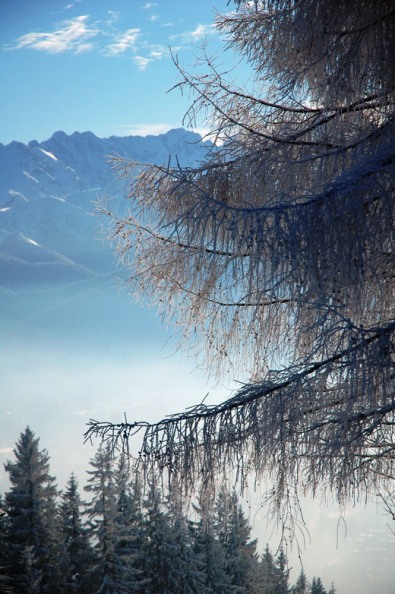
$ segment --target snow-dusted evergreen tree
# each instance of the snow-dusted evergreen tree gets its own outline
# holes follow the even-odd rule
[[[338,0],[334,8],[333,0],[264,0],[250,2],[236,1],[238,11],[218,16],[217,25],[230,46],[250,63],[249,78],[236,85],[237,73],[230,73],[210,58],[188,72],[175,57],[181,89],[195,94],[186,122],[193,125],[198,115],[208,113],[211,132],[221,140],[204,162],[194,168],[158,166],[118,162],[119,169],[130,178],[130,213],[123,218],[107,212],[114,222],[113,235],[129,275],[132,292],[184,328],[185,342],[195,347],[210,370],[247,382],[241,390],[221,405],[196,407],[152,426],[143,423],[145,462],[181,476],[191,489],[196,489],[203,471],[205,481],[214,485],[218,474],[228,475],[233,466],[242,479],[247,471],[273,478],[272,502],[283,518],[282,507],[292,500],[295,488],[315,494],[321,487],[336,494],[338,501],[386,488],[394,474],[394,399],[395,322],[394,277],[395,253],[394,181],[395,17],[393,0]],[[114,426],[93,424],[92,431],[104,432]],[[120,423],[119,439],[129,434]]]
[[[199,591],[203,594],[226,594],[229,590],[229,577],[226,571],[226,564],[225,551],[222,545],[216,537],[214,526],[214,514],[212,502],[201,496],[197,505],[193,505],[193,509],[198,516],[198,520],[191,524],[193,536],[195,561],[204,573],[204,580]]]
[[[140,479],[137,475],[131,478],[122,458],[116,471],[115,480],[117,495],[117,513],[116,517],[117,533],[116,553],[122,561],[123,570],[122,586],[126,592],[133,594],[144,594],[149,581],[143,574],[144,561],[143,557],[144,541],[144,523]]]
[[[108,447],[101,445],[90,463],[92,469],[86,472],[90,475],[85,490],[92,496],[85,509],[88,520],[90,538],[93,540],[96,554],[96,559],[90,575],[90,582],[94,585],[93,590],[94,594],[125,594],[129,592],[125,585],[125,575],[128,570],[123,557],[118,547],[120,536],[118,520],[118,494],[114,474],[115,461]]]
[[[288,559],[283,549],[281,548],[276,558],[274,557],[267,544],[262,555],[260,565],[260,570],[261,582],[263,587],[262,594],[288,594],[295,591],[290,587],[289,580],[289,576]],[[307,594],[307,591],[303,594]]]
[[[20,565],[21,571],[18,582],[17,591],[25,592],[27,594],[41,594],[42,588],[41,590],[43,573],[39,568],[39,562],[33,546],[27,546],[23,548],[20,557],[21,561]],[[60,581],[58,583],[60,587]]]
[[[12,485],[3,502],[0,496],[0,509],[6,512],[0,516],[0,592],[6,594],[192,594],[283,594],[287,593],[288,573],[286,556],[280,553],[275,560],[267,545],[260,564],[257,560],[256,541],[251,539],[251,529],[234,493],[222,487],[216,498],[204,492],[193,507],[194,519],[180,492],[169,499],[157,477],[150,476],[150,488],[144,501],[139,474],[131,473],[122,458],[119,464],[111,456],[110,447],[101,446],[92,461],[86,490],[91,495],[88,503],[81,502],[76,478],[73,472],[61,497],[57,517],[54,499],[57,493],[49,473],[49,457],[45,450],[40,452],[34,435],[28,427],[15,448],[16,462],[6,464]],[[298,588],[302,581],[300,577],[291,592],[295,594],[310,594],[309,590]],[[82,507],[88,519],[88,527],[82,521]],[[323,584],[316,577],[313,587],[318,588]],[[54,562],[53,568],[43,564]]]
[[[235,492],[231,493],[223,486],[217,497],[214,522],[216,535],[225,553],[225,560],[226,574],[229,580],[228,593],[258,594],[262,591],[256,546],[257,540],[251,540],[251,530]]]
[[[262,556],[260,566],[260,570],[261,582],[263,585],[263,590],[264,594],[275,594],[278,584],[278,573],[276,565],[275,560],[272,553],[269,548],[267,543]]]
[[[89,591],[85,582],[85,578],[89,573],[90,567],[93,562],[93,553],[88,538],[87,530],[82,521],[83,502],[81,500],[78,490],[78,482],[73,472],[68,481],[65,492],[62,495],[60,506],[60,527],[62,551],[61,563],[62,571],[62,582],[65,584],[64,589],[65,594],[72,594],[85,593]]]
[[[275,594],[289,594],[290,590],[289,585],[289,575],[288,560],[286,555],[283,549],[280,549],[279,553],[275,559],[275,563],[277,578],[277,584],[275,590]]]
[[[155,477],[151,477],[150,484],[147,496],[144,502],[145,515],[144,524],[144,544],[143,549],[144,561],[143,572],[148,581],[145,592],[148,594],[168,594],[172,592],[171,587],[174,579],[173,572],[173,568],[175,548],[171,533],[171,524],[161,491]]]
[[[15,462],[9,461],[5,464],[11,485],[10,489],[5,495],[5,505],[8,517],[8,532],[7,536],[12,563],[10,573],[14,590],[20,594],[37,592],[51,594],[59,589],[60,577],[60,563],[59,526],[56,499],[58,493],[54,478],[49,473],[49,456],[46,450],[39,450],[39,441],[28,426],[20,436],[14,450]]]
[[[292,594],[309,594],[309,585],[305,574],[303,570],[304,569],[302,569],[297,579],[297,580],[291,590]]]
[[[323,585],[322,581],[320,577],[313,577],[311,584],[310,590],[310,594],[327,594],[327,593]]]
[[[5,504],[1,495],[0,496],[0,594],[12,594],[11,583],[11,578],[8,576],[11,568],[11,560],[7,537],[8,531],[8,518],[5,509]]]
[[[188,517],[187,510],[181,496],[171,498],[168,506],[169,528],[169,545],[172,551],[173,557],[172,570],[170,576],[169,583],[170,591],[179,594],[204,594],[205,590],[206,575],[205,571],[206,567],[201,557],[197,554],[197,550],[194,545],[194,539],[195,531]]]

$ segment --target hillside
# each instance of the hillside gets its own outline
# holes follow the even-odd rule
[[[94,214],[95,203],[101,196],[122,201],[126,191],[124,184],[117,177],[111,166],[111,157],[115,156],[147,163],[167,164],[169,159],[178,160],[184,165],[192,165],[200,160],[210,145],[194,132],[178,129],[156,136],[141,137],[137,136],[100,138],[89,132],[68,135],[60,131],[44,142],[31,141],[27,144],[12,142],[5,146],[0,144],[0,285],[9,288],[33,283],[74,282],[78,280],[88,280],[97,274],[107,273],[113,268],[113,258],[107,243],[102,241],[101,222]]]

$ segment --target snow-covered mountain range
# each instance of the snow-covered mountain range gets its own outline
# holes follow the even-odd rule
[[[161,135],[141,137],[137,136],[100,138],[89,132],[67,135],[60,131],[44,142],[31,141],[27,145],[15,141],[5,146],[0,143],[0,286],[11,288],[37,283],[71,282],[90,279],[109,270],[113,264],[113,257],[107,243],[100,240],[100,220],[94,214],[94,203],[102,196],[118,196],[121,201],[125,191],[111,166],[111,157],[118,156],[146,163],[168,164],[169,158],[178,158],[182,165],[190,166],[201,160],[211,143],[201,141],[201,137],[193,132],[177,128]]]

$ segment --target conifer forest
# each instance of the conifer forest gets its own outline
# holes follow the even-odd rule
[[[16,442],[12,458],[4,465],[11,485],[1,498],[0,543],[0,592],[19,594],[144,594],[335,594],[333,583],[327,590],[319,577],[309,578],[300,567],[295,583],[291,583],[286,553],[281,549],[274,552],[251,537],[252,528],[235,492],[222,487],[210,501],[198,497],[193,504],[187,505],[181,498],[167,497],[166,491],[155,476],[149,477],[143,491],[139,477],[112,455],[105,444],[100,445],[90,463],[85,486],[81,490],[74,472],[61,492],[50,472],[50,455],[45,449],[40,449],[38,438],[28,426]]]

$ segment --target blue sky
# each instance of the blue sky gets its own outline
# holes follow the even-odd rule
[[[182,125],[182,118],[189,104],[189,98],[181,96],[178,90],[167,92],[177,81],[177,72],[171,59],[169,47],[185,65],[194,64],[194,54],[202,39],[208,42],[210,51],[216,52],[220,47],[218,35],[212,26],[216,9],[221,12],[230,10],[226,0],[146,2],[138,0],[63,0],[0,0],[0,75],[2,82],[0,128],[0,142],[6,144],[13,140],[27,142],[33,139],[43,141],[59,128],[67,133],[89,130],[102,137],[117,135],[159,133]]]

